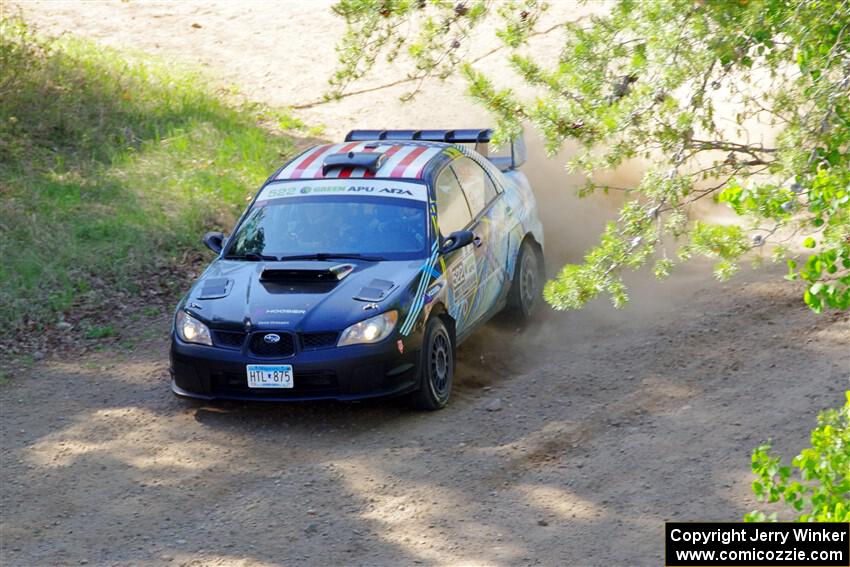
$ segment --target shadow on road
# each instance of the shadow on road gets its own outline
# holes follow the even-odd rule
[[[756,505],[749,494],[751,449],[771,436],[783,454],[792,455],[802,447],[819,409],[836,405],[848,382],[850,325],[845,314],[816,317],[808,313],[791,286],[742,277],[738,295],[718,293],[713,284],[695,285],[686,302],[663,306],[638,292],[636,309],[615,314],[600,308],[569,315],[545,314],[535,328],[520,332],[494,324],[462,347],[457,396],[445,411],[413,413],[398,401],[272,405],[223,403],[190,408],[169,393],[163,340],[152,341],[131,354],[107,353],[73,361],[50,361],[41,371],[0,388],[2,436],[2,536],[4,564],[159,564],[173,559],[176,563],[270,565],[285,563],[394,565],[415,563],[538,564],[658,564],[664,519],[734,521]],[[486,412],[484,405],[498,396],[502,409]]]

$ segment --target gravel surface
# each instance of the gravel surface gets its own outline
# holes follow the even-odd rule
[[[165,339],[140,340],[136,351],[103,351],[75,360],[47,359],[0,389],[2,440],[2,547],[4,565],[290,565],[398,565],[421,564],[510,565],[660,565],[665,520],[735,521],[756,505],[749,492],[751,449],[771,436],[788,457],[803,447],[818,409],[839,405],[850,374],[850,323],[846,315],[813,316],[800,303],[797,291],[788,283],[759,283],[739,277],[736,294],[693,276],[674,301],[660,300],[670,284],[655,284],[635,294],[632,307],[616,314],[603,304],[575,314],[544,313],[523,332],[504,321],[493,322],[461,347],[456,395],[447,409],[434,413],[413,413],[403,403],[263,405],[224,404],[192,406],[173,398],[168,389]],[[150,324],[166,334],[165,317]]]

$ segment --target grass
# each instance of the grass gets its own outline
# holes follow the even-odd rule
[[[93,325],[86,329],[84,335],[86,339],[100,339],[112,337],[118,335],[113,325]]]
[[[147,286],[189,251],[199,249],[203,231],[228,228],[262,180],[294,150],[293,138],[274,132],[268,125],[298,128],[303,126],[284,112],[255,105],[234,105],[230,94],[216,89],[199,73],[142,56],[122,53],[75,38],[50,39],[39,37],[20,19],[0,18],[0,256],[0,334],[43,328],[84,298],[96,301],[115,290],[130,296],[142,294]]]

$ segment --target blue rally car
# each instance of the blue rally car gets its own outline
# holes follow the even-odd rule
[[[350,400],[405,394],[421,409],[439,409],[448,402],[452,386],[457,345],[492,316],[507,307],[518,318],[528,318],[539,299],[543,277],[543,233],[532,191],[525,176],[517,169],[526,159],[521,137],[512,142],[510,157],[485,157],[492,130],[351,131],[343,143],[312,147],[282,167],[266,181],[229,236],[209,232],[203,240],[218,256],[177,306],[170,357],[173,393],[190,398],[282,401],[327,399]]]

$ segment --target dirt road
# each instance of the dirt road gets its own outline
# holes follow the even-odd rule
[[[7,565],[159,565],[400,565],[417,564],[512,565],[660,565],[664,519],[734,521],[755,505],[749,493],[749,454],[755,445],[773,435],[786,456],[803,447],[817,409],[838,404],[850,370],[850,324],[846,316],[812,317],[789,284],[756,282],[764,273],[737,279],[738,294],[727,293],[693,273],[686,279],[691,292],[664,301],[665,284],[638,293],[631,308],[613,315],[605,304],[571,315],[547,314],[523,334],[506,324],[494,324],[462,346],[457,395],[446,411],[414,414],[398,403],[186,407],[167,391],[166,340],[140,340],[134,352],[109,350],[77,361],[48,361],[1,389],[3,563]],[[164,315],[144,325],[165,334],[168,320]],[[486,411],[498,398],[501,410]]]
[[[736,520],[756,505],[749,492],[751,449],[770,436],[789,457],[804,446],[818,410],[839,404],[850,375],[850,318],[846,315],[813,316],[801,302],[795,285],[781,280],[777,269],[746,273],[724,286],[711,281],[709,267],[696,265],[663,284],[636,277],[630,307],[616,313],[604,302],[577,313],[545,312],[523,332],[504,322],[493,323],[462,346],[454,400],[440,413],[413,413],[399,403],[187,406],[170,396],[167,379],[167,311],[137,321],[111,346],[73,359],[48,357],[0,388],[2,564],[7,565],[661,565],[663,520]],[[109,43],[204,61],[260,99],[287,103],[292,81],[271,82],[277,94],[265,96],[250,76],[259,64],[273,69],[279,48],[257,24],[275,10],[256,3],[240,12],[230,5],[116,3],[86,4],[86,11],[71,3],[24,3],[23,12],[50,32],[68,29]],[[593,237],[605,203],[573,201],[566,191],[567,177],[551,177],[545,197],[555,204],[547,229],[555,251],[553,266],[580,247],[573,239]],[[364,100],[354,96],[337,106],[317,108],[342,129],[367,115]],[[328,40],[333,34],[290,6],[292,46],[306,44],[298,25]],[[470,106],[431,109],[440,127]],[[568,231],[554,230],[565,211],[576,218],[593,217]],[[185,40],[192,21],[211,37]],[[313,74],[296,95],[317,88]],[[244,78],[238,70],[238,50],[245,51]],[[388,116],[408,111],[387,102]]]

